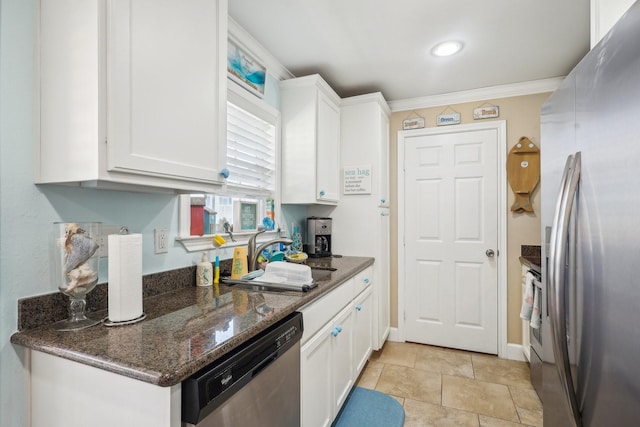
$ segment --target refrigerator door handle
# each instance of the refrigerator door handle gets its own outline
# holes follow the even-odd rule
[[[577,192],[581,169],[581,153],[578,152],[568,157],[563,176],[563,180],[554,217],[554,221],[551,235],[549,265],[549,290],[550,320],[554,355],[561,385],[568,401],[576,426],[580,427],[582,423],[579,409],[571,375],[567,341],[565,284],[564,264],[567,254],[569,226],[574,199]]]

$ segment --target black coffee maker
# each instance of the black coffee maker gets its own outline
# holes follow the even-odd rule
[[[331,257],[331,247],[332,219],[327,217],[307,217],[307,251],[308,256],[317,258],[322,257]]]

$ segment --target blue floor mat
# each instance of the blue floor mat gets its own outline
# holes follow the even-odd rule
[[[404,423],[405,413],[400,403],[390,396],[377,391],[359,387],[354,387],[333,424],[332,427],[402,427]]]

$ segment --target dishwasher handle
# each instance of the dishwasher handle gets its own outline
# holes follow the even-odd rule
[[[266,359],[262,361],[262,362],[251,371],[251,378],[255,377],[258,374],[264,369],[274,362],[278,357],[279,356],[278,352],[276,352]]]

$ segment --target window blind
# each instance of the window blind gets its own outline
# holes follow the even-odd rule
[[[227,168],[230,174],[226,182],[232,190],[257,195],[271,195],[275,189],[275,137],[276,131],[275,126],[238,107],[232,103],[228,102],[227,107]]]

